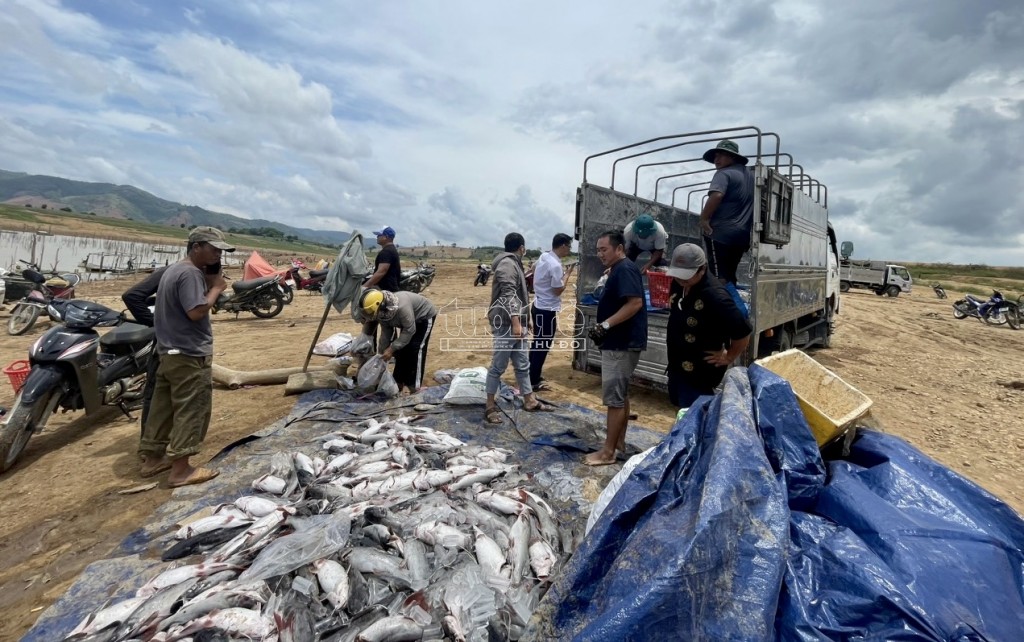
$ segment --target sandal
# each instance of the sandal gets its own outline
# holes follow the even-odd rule
[[[177,488],[185,486],[204,483],[213,479],[219,475],[219,471],[212,470],[204,468],[196,468],[185,480],[178,482],[172,482],[168,481],[168,488]]]
[[[143,478],[149,478],[160,474],[171,469],[171,462],[165,459],[156,460],[156,463],[152,463],[147,459],[142,462],[140,466],[140,476]]]
[[[496,406],[485,409],[484,419],[487,423],[494,424],[501,424],[505,422],[502,416],[502,411]]]
[[[544,392],[551,391],[553,390],[550,385],[546,382],[543,381],[532,387],[532,390],[535,392],[539,391]]]
[[[539,401],[533,406],[524,406],[524,411],[529,412],[554,412],[555,408]]]

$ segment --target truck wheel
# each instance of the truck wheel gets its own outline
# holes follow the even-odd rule
[[[840,292],[844,293],[848,292],[851,288],[850,283],[845,281],[841,281],[840,284],[839,288]]]
[[[885,294],[885,290],[880,288],[876,289],[875,288],[874,292],[876,295],[881,296]]]
[[[888,297],[893,298],[898,297],[901,291],[899,287],[895,285],[891,285],[886,288],[885,293]]]
[[[781,334],[779,338],[779,351],[782,352],[793,348],[793,335],[790,329],[783,327],[781,330]]]

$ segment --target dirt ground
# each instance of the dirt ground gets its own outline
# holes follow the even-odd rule
[[[928,288],[919,288],[913,296],[890,299],[856,291],[844,296],[841,320],[832,349],[817,351],[812,355],[874,400],[873,415],[882,428],[905,439],[1010,503],[1017,511],[1024,511],[1024,479],[1018,474],[1024,443],[1021,431],[1024,390],[1008,387],[1011,382],[1024,382],[1024,333],[953,318],[948,301],[938,301]],[[121,495],[117,491],[141,485],[135,453],[140,425],[109,409],[86,419],[81,412],[54,416],[43,433],[33,437],[15,469],[0,477],[4,516],[0,528],[0,640],[15,640],[33,624],[40,612],[58,598],[87,564],[104,557],[171,495],[164,486],[141,494]],[[248,370],[301,365],[323,309],[321,297],[297,292],[294,303],[273,320],[223,314],[213,316],[216,362],[231,369]],[[442,310],[432,337],[427,371],[488,364],[487,351],[441,351],[442,342],[454,329],[458,315],[464,330],[472,317],[482,333],[490,288],[471,287],[476,268],[470,263],[438,263],[438,276],[426,293]],[[283,395],[283,385],[235,390],[215,390],[212,423],[200,462],[215,455],[222,447],[285,416],[296,399]],[[572,371],[569,352],[552,352],[544,373],[555,389],[547,397],[600,409],[600,378]],[[666,432],[676,413],[662,393],[633,389],[632,398],[638,424]],[[0,336],[0,365],[26,357],[27,347],[50,326],[42,321],[23,337]],[[134,279],[92,283],[82,285],[79,295],[121,309],[119,295]],[[359,331],[351,319],[332,312],[324,333]],[[14,394],[6,381],[0,381],[0,404],[10,408]],[[570,312],[560,318],[561,327],[572,327]]]

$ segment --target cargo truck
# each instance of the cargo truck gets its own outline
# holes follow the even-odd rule
[[[600,372],[600,351],[585,338],[596,322],[596,303],[592,294],[604,270],[595,252],[598,237],[607,230],[620,229],[643,212],[651,215],[669,234],[666,257],[676,245],[687,242],[703,244],[699,222],[700,206],[715,168],[701,159],[702,152],[726,137],[756,149],[748,156],[755,181],[754,218],[750,249],[740,262],[738,284],[741,297],[746,301],[754,331],[746,353],[740,358],[745,365],[762,356],[792,347],[829,346],[839,308],[839,257],[835,234],[828,220],[828,188],[809,175],[787,153],[781,152],[779,135],[750,126],[672,135],[647,140],[592,155],[584,161],[583,182],[577,190],[575,232],[580,247],[573,368],[591,372]],[[666,338],[668,310],[648,308],[649,337],[647,350],[643,352],[635,376],[641,383],[665,387],[667,361]],[[622,166],[630,167],[632,193],[616,189],[616,172],[621,178]],[[610,176],[604,185],[598,184],[594,167],[601,163]],[[650,198],[639,196],[641,174],[652,188]]]
[[[907,268],[899,265],[890,264],[880,261],[841,259],[840,264],[840,290],[845,293],[854,288],[868,289],[880,296],[898,297],[901,292],[910,293],[912,289],[912,278]]]

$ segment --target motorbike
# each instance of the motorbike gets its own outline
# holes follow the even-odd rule
[[[22,271],[22,277],[28,282],[34,284],[34,289],[28,292],[22,300],[15,305],[8,320],[7,328],[10,335],[14,336],[23,334],[33,327],[42,312],[48,312],[49,304],[55,300],[69,300],[75,298],[75,287],[80,281],[80,276],[76,274],[66,274],[48,279],[37,270],[30,268]],[[50,319],[58,322],[61,320],[50,313]]]
[[[940,284],[937,283],[932,286],[937,298],[942,299],[946,299],[947,295],[944,289]]]
[[[30,371],[10,410],[0,425],[0,472],[10,469],[16,462],[32,434],[43,429],[51,415],[60,407],[65,411],[84,410],[88,417],[105,406],[117,406],[131,420],[130,405],[141,403],[149,360],[155,349],[155,331],[151,328],[127,322],[124,314],[90,301],[74,299],[58,303],[64,322],[50,329],[34,342],[29,350]],[[96,327],[114,327],[100,338]]]
[[[244,312],[250,312],[259,318],[272,318],[276,316],[284,309],[284,300],[278,288],[279,275],[273,275],[244,281],[234,281],[231,286],[231,294],[226,290],[220,294],[212,309],[213,314],[223,311],[237,313]]]
[[[425,264],[421,264],[414,269],[410,270],[404,270],[400,273],[399,284],[399,290],[417,293],[424,291],[431,284],[436,273],[436,268]]]
[[[479,286],[485,286],[489,279],[491,272],[490,266],[486,266],[481,264],[477,266],[478,271],[474,283],[474,287]]]
[[[290,272],[291,279],[295,284],[295,288],[301,290],[306,290],[312,293],[320,292],[329,270],[308,270],[308,277],[302,277],[300,266],[294,265]]]
[[[1013,330],[1019,330],[1021,325],[1020,312],[1018,305],[1005,299],[1000,291],[993,291],[992,296],[987,300],[981,300],[969,294],[964,298],[953,303],[954,317],[958,319],[963,319],[969,316],[984,321],[989,324],[998,325],[1008,324]]]

